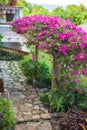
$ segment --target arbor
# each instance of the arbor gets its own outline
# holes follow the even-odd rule
[[[38,56],[37,49],[41,49],[41,50],[46,52],[50,55],[52,55],[53,60],[52,65],[53,63],[52,70],[52,83],[51,87],[53,95],[55,92],[56,88],[58,88],[58,91],[57,91],[60,95],[60,91],[63,90],[64,90],[64,85],[69,86],[68,83],[70,82],[74,86],[76,81],[78,85],[80,82],[80,76],[82,72],[85,75],[87,75],[87,34],[86,32],[81,29],[83,28],[78,27],[74,24],[68,20],[65,20],[56,16],[53,17],[40,15],[33,15],[35,16],[25,17],[16,21],[12,24],[15,30],[20,33],[23,33],[27,32],[26,36],[29,39],[27,44],[30,46],[30,45],[34,45],[36,49],[35,50],[36,52],[34,56],[35,58],[35,62],[37,62],[38,58]],[[25,27],[24,21],[26,21],[26,25]],[[23,26],[24,24],[24,28]]]

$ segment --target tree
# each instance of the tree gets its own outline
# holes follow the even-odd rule
[[[31,14],[32,8],[32,4],[29,3],[24,0],[20,0],[18,4],[18,6],[23,7],[23,12],[24,16],[27,16]]]
[[[84,75],[85,74],[87,74],[87,68],[86,70],[87,64],[87,33],[82,30],[82,28],[78,27],[68,20],[65,20],[56,16],[52,17],[49,16],[35,15],[34,16],[26,17],[15,22],[13,24],[14,29],[16,29],[16,31],[24,33],[27,32],[26,36],[29,38],[28,45],[33,45],[37,48],[41,49],[41,50],[46,52],[53,57],[53,61],[52,64],[53,64],[52,71],[52,83],[51,87],[52,91],[53,94],[51,95],[55,94],[55,89],[57,88],[61,91],[66,83],[66,78],[68,81],[69,82],[76,81],[76,76],[79,77],[80,77],[81,73],[83,73],[83,67],[85,71]],[[36,62],[38,58],[36,52],[34,56],[36,60],[34,61]],[[24,19],[27,23],[25,27],[24,22],[25,21],[23,21]],[[24,31],[22,25],[24,25]],[[22,31],[21,29],[22,26]],[[36,50],[38,49],[34,49]],[[68,78],[67,76],[68,74]]]
[[[62,7],[58,7],[54,9],[51,14],[53,16],[58,16],[64,18],[64,17],[66,14],[65,13],[65,9],[62,8]]]
[[[49,11],[41,6],[36,5],[35,4],[32,8],[31,14],[33,15],[36,14],[41,15],[41,14],[45,15],[49,14]]]
[[[62,7],[58,7],[55,9],[53,11],[51,15],[54,16],[55,15],[63,18],[64,19],[68,19],[77,25],[79,25],[83,23],[86,23],[87,19],[86,18],[87,10],[85,6],[81,4],[82,5],[76,6],[78,5],[69,5],[65,8],[63,9]]]

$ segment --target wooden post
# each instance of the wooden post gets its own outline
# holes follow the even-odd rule
[[[52,68],[52,78],[51,91],[51,96],[50,103],[51,101],[50,106],[50,112],[53,112],[54,110],[53,103],[52,105],[53,99],[53,97],[55,93],[55,88],[57,88],[59,84],[58,81],[58,74],[59,76],[58,70],[58,66],[59,60],[58,60],[56,55],[53,55]]]
[[[36,44],[34,47],[35,52],[34,50],[34,69],[35,67],[33,78],[33,86],[35,87],[37,80],[37,68],[38,56],[38,48]]]

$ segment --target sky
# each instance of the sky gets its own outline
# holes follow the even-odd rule
[[[49,5],[49,4],[53,5],[62,6],[66,6],[70,4],[77,4],[75,5],[84,4],[86,7],[87,5],[87,0],[41,0],[43,1],[39,0],[26,0],[27,2],[35,4],[45,4]]]

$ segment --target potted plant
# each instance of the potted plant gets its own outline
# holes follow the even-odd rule
[[[13,21],[15,13],[15,9],[14,8],[12,9],[8,9],[6,13],[6,21],[10,21],[9,22]],[[17,4],[17,0],[9,0],[8,3],[8,7],[15,7]]]

